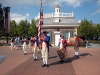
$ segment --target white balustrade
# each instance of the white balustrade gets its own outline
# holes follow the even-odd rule
[[[48,14],[43,14],[44,19],[45,18],[54,17],[74,17],[74,13],[73,12],[71,13],[65,13],[61,12],[63,13],[56,13],[58,14],[54,13]],[[39,14],[40,15],[39,13],[37,17],[34,18],[39,18]]]

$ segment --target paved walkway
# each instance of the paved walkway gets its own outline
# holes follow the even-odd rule
[[[100,44],[97,44],[89,43],[88,47],[91,48],[100,48]]]
[[[73,57],[74,54],[73,47],[68,47],[68,53],[70,58],[68,59],[62,64],[59,62],[58,63],[59,59],[59,58],[56,52],[57,48],[55,47],[50,48],[50,59],[48,59],[49,67],[50,68],[44,67],[43,69],[42,65],[42,61],[41,54],[39,54],[39,59],[38,61],[34,61],[31,53],[31,50],[28,50],[28,55],[24,55],[22,50],[10,50],[9,46],[0,46],[0,55],[6,55],[7,57],[4,62],[0,64],[0,75],[100,75],[100,48],[95,48],[97,49],[91,48],[80,48],[80,53],[79,51],[80,59],[77,59]]]

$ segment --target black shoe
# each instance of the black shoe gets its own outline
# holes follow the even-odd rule
[[[35,62],[37,59],[34,59]]]
[[[72,56],[75,57],[76,57],[76,55]]]
[[[77,58],[79,58],[79,56],[77,54]]]
[[[24,53],[24,55],[29,55],[26,53]]]
[[[49,66],[47,63],[46,67],[48,68]]]
[[[62,60],[58,61],[61,62],[65,62]]]
[[[43,67],[47,66],[45,65],[45,64],[41,66]]]

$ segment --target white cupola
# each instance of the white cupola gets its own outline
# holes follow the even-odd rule
[[[56,5],[55,9],[55,13],[54,17],[56,17],[55,20],[56,24],[57,23],[61,20],[59,19],[60,15],[60,6],[58,5]]]
[[[60,6],[58,4],[55,8],[55,14],[60,13]]]

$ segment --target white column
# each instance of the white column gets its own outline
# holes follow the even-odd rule
[[[70,32],[68,32],[68,38],[70,38]]]
[[[62,13],[62,18],[63,16],[63,11]]]
[[[72,17],[74,17],[74,13],[72,11]]]
[[[53,18],[53,14],[52,12],[52,16]]]

